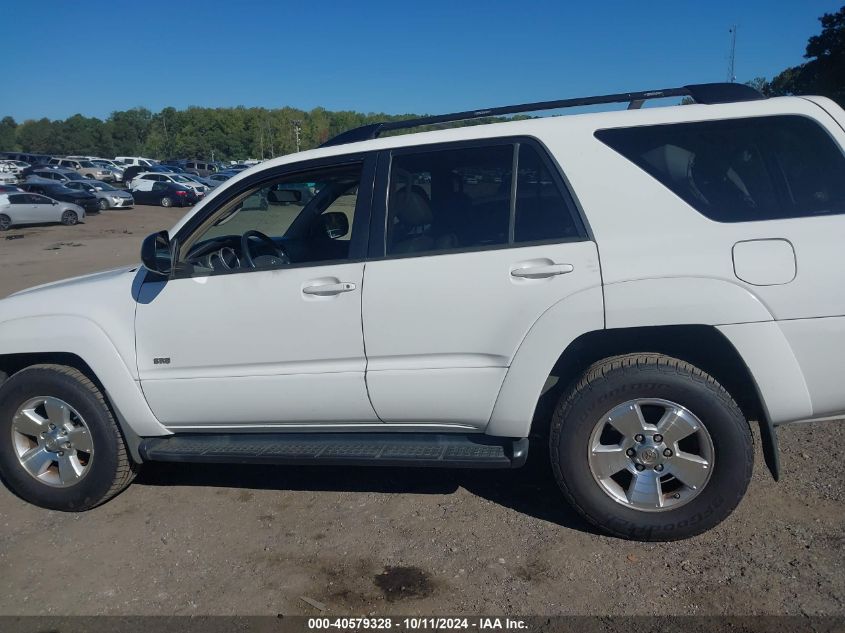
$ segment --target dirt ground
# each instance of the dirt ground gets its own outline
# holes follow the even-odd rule
[[[185,614],[508,614],[845,615],[845,424],[825,423],[780,429],[783,478],[776,484],[765,469],[759,450],[755,475],[745,500],[726,522],[699,538],[668,544],[636,544],[596,534],[568,508],[552,483],[544,445],[532,445],[528,466],[518,471],[485,471],[171,465],[147,465],[131,488],[104,506],[83,514],[56,513],[27,505],[0,486],[0,615]],[[85,225],[24,228],[0,235],[0,296],[39,283],[137,261],[140,242],[147,233],[171,226],[184,211],[139,207],[131,211],[109,211],[89,218]]]

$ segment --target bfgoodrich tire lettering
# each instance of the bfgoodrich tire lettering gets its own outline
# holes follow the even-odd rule
[[[753,444],[747,422],[733,399],[713,378],[690,364],[659,354],[642,353],[615,357],[595,363],[561,399],[553,414],[550,437],[551,462],[556,479],[565,497],[587,520],[608,533],[623,538],[654,541],[682,539],[704,532],[726,518],[738,504],[747,489],[753,467]],[[649,511],[638,509],[614,498],[602,486],[591,470],[590,457],[591,442],[597,423],[610,412],[639,399],[672,403],[689,412],[706,428],[707,436],[712,439],[711,470],[701,488],[685,503]],[[646,469],[636,446],[633,451],[631,466],[638,464]],[[643,447],[652,440],[645,437]],[[619,440],[620,446],[632,446]]]
[[[74,368],[57,365],[35,365],[12,375],[0,388],[0,475],[11,491],[30,503],[46,508],[67,511],[83,511],[99,505],[122,491],[134,478],[137,469],[128,457],[124,440],[102,394],[90,379]],[[36,478],[21,464],[13,441],[13,418],[23,404],[44,397],[55,398],[67,404],[84,419],[93,447],[94,456],[87,471],[77,482],[66,486],[49,485]]]

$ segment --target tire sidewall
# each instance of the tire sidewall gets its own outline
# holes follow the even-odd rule
[[[0,231],[8,230],[11,226],[11,221],[10,217],[5,214],[0,214]]]
[[[727,403],[715,392],[691,376],[650,371],[635,373],[622,370],[608,375],[600,391],[591,389],[571,403],[563,423],[552,436],[552,464],[583,511],[595,522],[616,534],[648,540],[668,540],[690,536],[701,532],[718,523],[732,511],[745,491],[753,459],[748,426],[735,404],[729,398]],[[705,488],[692,500],[676,509],[653,512],[640,511],[627,507],[612,499],[593,478],[588,462],[589,440],[597,422],[618,405],[639,398],[660,398],[680,404],[697,416],[709,433],[714,447],[713,469]]]
[[[53,509],[70,511],[90,508],[106,495],[111,487],[118,464],[119,439],[114,430],[114,424],[109,412],[92,393],[72,377],[50,369],[29,369],[12,376],[0,390],[0,474],[11,490],[25,500],[37,505]],[[19,407],[29,399],[38,396],[54,396],[70,404],[84,419],[90,432],[94,448],[94,455],[88,471],[78,483],[70,487],[58,488],[39,482],[27,472],[19,462],[11,442],[12,417]]]
[[[68,226],[75,226],[78,222],[78,216],[75,211],[68,210],[63,213],[62,218],[62,223]]]

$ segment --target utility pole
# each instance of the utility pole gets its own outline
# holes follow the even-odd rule
[[[301,130],[302,120],[291,120],[294,127],[295,140],[296,144],[296,150],[297,154],[300,150],[301,142]]]
[[[737,25],[732,25],[728,32],[731,34],[731,42],[728,66],[728,73],[727,78],[728,82],[732,83],[736,81],[735,68],[736,34],[737,36]]]

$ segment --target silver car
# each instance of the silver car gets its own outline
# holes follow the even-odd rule
[[[74,225],[85,218],[85,212],[83,208],[71,203],[57,201],[42,195],[24,192],[12,192],[10,193],[0,193],[0,231],[4,231],[15,225],[24,224],[53,223],[60,223],[70,226]]]
[[[130,192],[118,189],[105,182],[94,180],[87,180],[83,181],[71,181],[64,184],[68,188],[93,194],[98,198],[98,204],[101,211],[111,208],[129,208],[134,206],[134,199]]]

